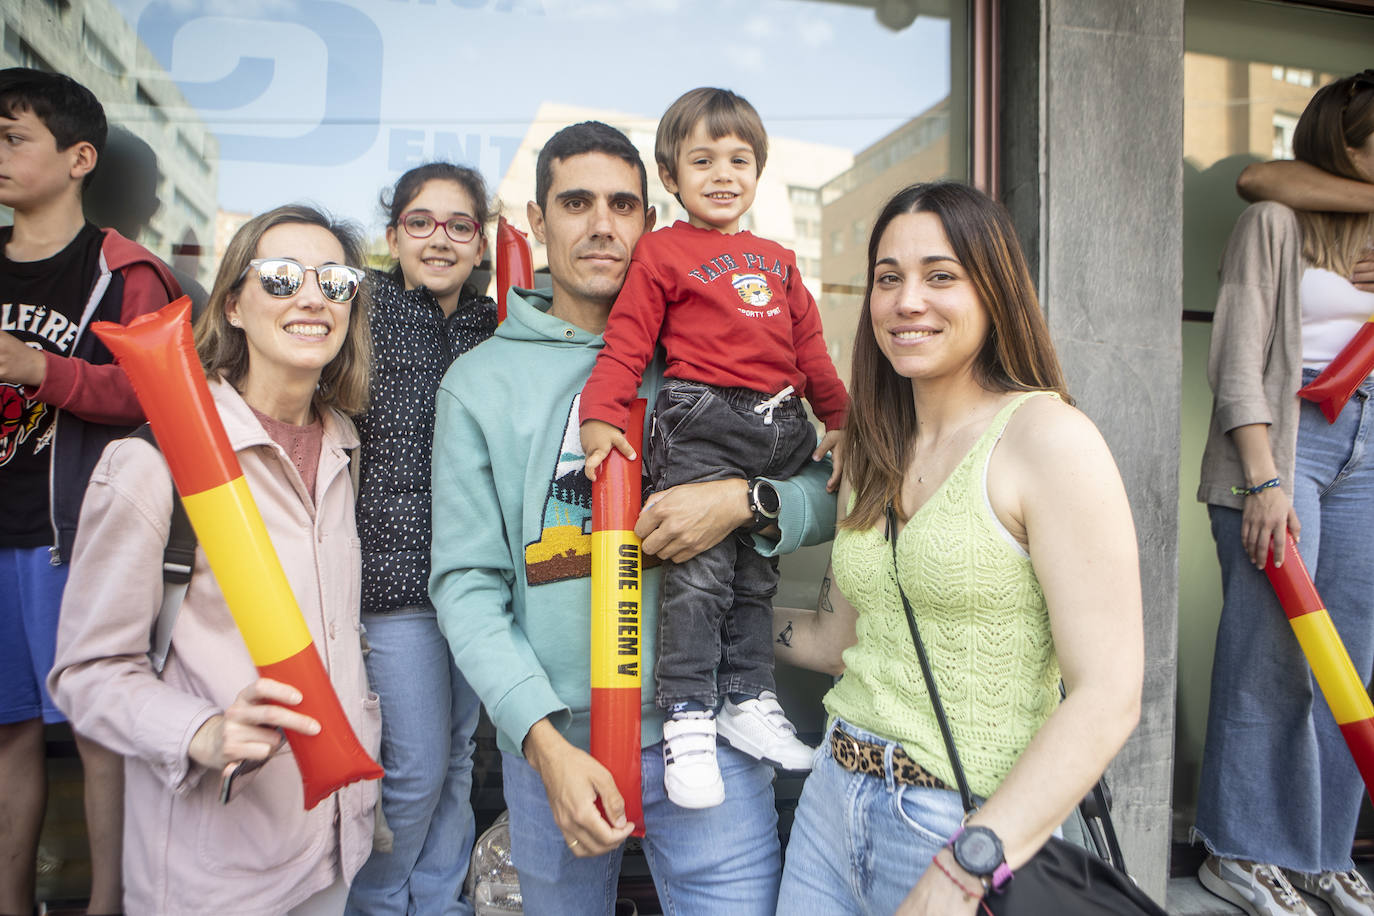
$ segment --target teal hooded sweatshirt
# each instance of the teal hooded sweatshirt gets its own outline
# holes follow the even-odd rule
[[[438,391],[432,471],[433,513],[431,597],[459,669],[480,697],[496,727],[500,749],[520,755],[523,739],[535,722],[546,716],[571,743],[585,750],[589,745],[590,667],[591,484],[584,475],[577,399],[603,344],[602,338],[550,315],[548,292],[510,291],[507,317],[493,336],[451,364]],[[756,550],[771,556],[833,537],[836,500],[824,489],[831,465],[826,459],[789,480],[775,481],[781,500],[779,542],[755,538]],[[641,595],[641,740],[644,747],[662,740],[662,714],[653,703],[660,574],[657,565],[644,568]],[[646,372],[639,392],[652,408],[662,379],[662,361],[656,359]]]

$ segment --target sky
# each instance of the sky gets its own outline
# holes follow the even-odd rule
[[[180,113],[208,124],[220,140],[220,208],[254,213],[290,200],[312,200],[373,230],[381,224],[377,195],[405,169],[434,157],[476,164],[495,189],[541,103],[547,101],[656,118],[680,92],[701,85],[721,85],[742,93],[758,108],[770,134],[859,150],[945,96],[949,90],[949,23],[925,16],[897,33],[879,25],[871,8],[814,0],[212,0],[115,0],[116,5],[185,94],[195,111]]]

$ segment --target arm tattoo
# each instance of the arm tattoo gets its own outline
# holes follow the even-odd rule
[[[788,621],[786,627],[778,634],[777,643],[786,647],[791,647],[793,627],[792,622]]]
[[[828,613],[833,613],[834,609],[829,597],[831,585],[831,578],[828,574],[822,581],[818,601],[818,606],[820,611]]]

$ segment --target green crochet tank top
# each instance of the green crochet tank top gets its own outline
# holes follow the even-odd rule
[[[1044,597],[1027,554],[1000,523],[988,502],[985,482],[989,457],[1016,408],[1038,392],[1028,392],[1002,408],[964,459],[902,530],[897,544],[902,585],[912,605],[971,791],[986,797],[995,790],[1032,737],[1057,706],[1059,673]],[[845,674],[823,701],[829,714],[901,744],[909,756],[953,788],[956,784],[920,669],[896,585],[891,549],[881,527],[863,531],[842,529],[833,543],[835,583],[857,609],[857,644],[844,652]]]

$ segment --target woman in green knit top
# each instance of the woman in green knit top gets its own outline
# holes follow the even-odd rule
[[[778,913],[973,914],[986,885],[1000,885],[1058,829],[1123,744],[1138,720],[1143,667],[1142,611],[1135,535],[1124,488],[1109,450],[1092,422],[1071,404],[1022,254],[1005,209],[971,187],[945,182],[908,187],[894,197],[877,218],[869,248],[867,289],[855,349],[842,506],[847,507],[828,572],[817,613],[777,608],[780,658],[843,676],[824,700],[831,724],[801,798],[787,853]],[[913,606],[970,788],[988,800],[961,829],[962,807],[906,622],[897,581]],[[897,518],[897,564],[884,523],[889,502]],[[1058,702],[1061,674],[1068,698]]]

